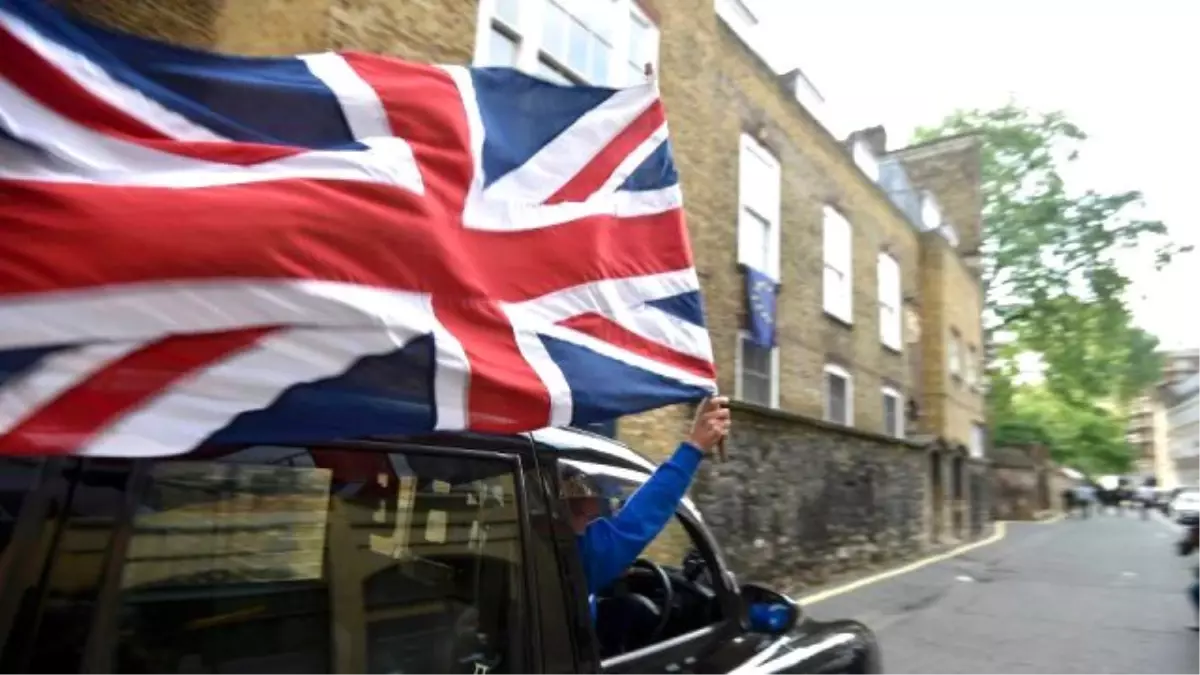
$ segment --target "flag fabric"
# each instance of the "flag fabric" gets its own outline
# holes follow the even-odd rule
[[[746,331],[751,342],[763,348],[773,348],[775,344],[778,283],[762,272],[750,267],[745,267],[745,279],[747,311]]]
[[[298,442],[447,430],[515,433],[551,426],[589,423],[702,397],[715,390],[714,369],[662,105],[654,83],[623,89],[559,86],[507,69],[429,66],[365,53],[324,53],[285,58],[241,58],[201,52],[100,29],[69,18],[38,0],[0,0],[0,453],[143,457],[177,454],[208,442]]]

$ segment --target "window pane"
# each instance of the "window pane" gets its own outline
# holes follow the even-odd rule
[[[769,375],[771,362],[771,350],[755,344],[748,340],[742,339],[742,370],[762,375]]]
[[[587,72],[592,83],[599,85],[616,84],[609,82],[608,74],[609,70],[609,63],[611,56],[611,47],[596,37],[591,38],[590,69]]]
[[[121,576],[113,670],[124,672],[455,672],[472,653],[494,673],[515,670],[513,644],[520,639],[522,562],[513,465],[506,462],[431,455],[372,454],[341,451],[299,450],[288,457],[276,452],[271,464],[195,461],[157,463],[140,500]]]
[[[114,468],[107,468],[99,461],[71,459],[53,477],[54,503],[61,504],[58,524],[47,520],[42,532],[56,544],[47,563],[47,577],[40,615],[27,622],[17,622],[9,638],[10,644],[26,645],[23,663],[5,665],[5,672],[82,672],[83,656],[104,578],[106,556],[114,542],[114,532],[125,505],[125,485],[129,478],[128,464],[120,463]]]
[[[739,191],[741,202],[768,218],[775,218],[779,209],[778,204],[780,175],[777,166],[766,157],[767,153],[765,148],[752,149],[752,146],[744,146],[741,155]]]
[[[612,0],[575,0],[575,2],[565,3],[571,13],[591,32],[606,42],[611,43],[614,21],[618,16],[615,11],[616,3]]]
[[[520,0],[495,0],[495,15],[514,28],[518,26],[519,12],[521,3]]]
[[[883,409],[886,434],[893,436],[899,436],[898,418],[899,420],[898,402],[896,398],[888,394],[883,394]]]
[[[536,72],[539,77],[554,83],[564,85],[572,85],[576,84],[560,70],[552,64],[548,63],[543,59],[539,59]]]
[[[576,72],[587,77],[591,75],[589,68],[589,55],[593,45],[594,36],[581,24],[577,21],[572,20],[569,24],[569,41],[565,64]]]
[[[31,458],[10,457],[0,459],[0,555],[1,557],[12,539],[17,520],[29,494],[34,488],[43,460]]]
[[[598,592],[597,614],[594,624],[600,643],[600,657],[604,659],[648,645],[654,624],[645,625],[647,618],[657,622],[657,617],[630,610],[625,602],[609,602],[622,593],[616,588],[611,586]],[[694,570],[695,578],[702,586],[712,586],[715,570],[710,561],[690,555],[700,548],[680,519],[676,518],[668,523],[643,551],[642,556],[661,565],[678,570],[682,568]],[[580,473],[594,494],[604,495],[606,499],[589,509],[588,518],[610,517],[618,512],[642,484],[604,472],[603,467],[566,460],[559,460],[560,480],[572,473],[571,480],[579,480]],[[689,600],[686,612],[676,612],[665,631],[657,637],[657,641],[665,641],[718,622],[722,620],[721,604],[717,599],[695,596]],[[627,575],[622,585],[630,592],[654,593],[654,582],[642,575]]]
[[[880,306],[881,337],[883,344],[897,350],[902,350],[902,336],[901,315],[895,308],[884,305]]]
[[[630,63],[643,65],[652,60],[652,32],[649,26],[639,17],[635,14],[629,14],[630,28],[627,55],[627,59]]]
[[[770,223],[760,216],[747,208],[742,208],[739,226],[739,261],[744,264],[768,274],[774,274],[770,253],[771,241]]]
[[[829,416],[829,421],[841,424],[846,424],[847,418],[847,383],[845,379],[832,373],[826,373],[827,393]]]
[[[495,66],[515,66],[517,57],[517,43],[506,35],[495,29],[491,29],[489,37],[488,58],[488,65]]]
[[[757,374],[747,374],[744,379],[743,386],[744,400],[753,403],[764,406],[769,406],[772,404],[770,377]]]
[[[842,272],[831,266],[824,267],[823,288],[824,306],[825,310],[845,319],[850,318],[842,315],[847,314],[847,297],[849,292],[847,278]]]
[[[575,22],[564,10],[552,1],[545,4],[544,12],[542,38],[542,49],[556,59],[564,63],[569,63],[568,56],[568,49],[571,27]]]
[[[741,391],[743,400],[761,405],[768,406],[772,404],[772,375],[771,350],[757,345],[746,339],[741,339]]]

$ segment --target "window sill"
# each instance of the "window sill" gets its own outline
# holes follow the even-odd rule
[[[827,309],[822,310],[826,318],[834,322],[847,329],[854,329],[853,322],[833,313]]]
[[[898,356],[902,356],[903,352],[902,348],[885,343],[880,343],[884,351],[892,354]]]

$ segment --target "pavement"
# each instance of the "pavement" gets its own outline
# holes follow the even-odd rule
[[[1160,516],[1144,521],[1134,513],[1041,523],[1006,522],[1002,539],[877,581],[817,594],[817,601],[805,603],[805,612],[817,619],[855,618],[871,627],[879,638],[886,673],[1199,673],[1197,617],[1184,593],[1190,580],[1189,559],[1177,555],[1174,546],[1181,529]]]

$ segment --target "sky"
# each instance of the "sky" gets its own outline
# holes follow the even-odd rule
[[[767,60],[782,71],[798,66],[808,75],[848,130],[884,124],[891,148],[905,146],[915,126],[934,124],[958,107],[997,107],[1012,97],[1021,105],[1040,110],[1062,110],[1089,135],[1071,188],[1107,191],[1141,190],[1146,196],[1146,216],[1165,221],[1172,241],[1200,246],[1200,104],[1196,83],[1200,52],[1194,29],[1200,25],[1200,6],[1188,0],[1090,0],[1014,0],[993,3],[982,0],[746,0],[763,27],[759,40]],[[1158,336],[1166,348],[1200,347],[1200,253],[1164,272],[1155,272],[1150,247],[1123,255],[1121,261],[1135,285],[1129,298],[1139,325]]]

